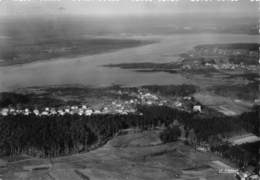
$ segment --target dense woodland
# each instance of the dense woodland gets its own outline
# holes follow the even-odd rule
[[[178,126],[174,125],[176,126],[166,128],[163,132],[160,133],[160,139],[163,140],[161,141],[165,143],[170,142],[177,141],[178,139],[181,135],[181,131],[179,127],[180,126]]]
[[[259,163],[260,159],[259,149],[260,143],[258,142],[254,143],[235,146],[231,146],[227,144],[223,144],[218,146],[212,147],[211,148],[212,151],[220,154],[225,158],[229,159],[234,162],[241,168],[249,166],[251,166],[255,167],[256,172],[258,172],[257,169],[260,169]]]
[[[142,116],[133,114],[123,115],[111,115],[113,114],[86,116],[71,115],[61,116],[40,116],[31,115],[27,116],[21,115],[0,117],[0,150],[1,154],[6,154],[10,155],[24,153],[35,156],[50,157],[74,153],[87,150],[93,145],[98,145],[104,143],[116,134],[122,129],[131,128],[149,129],[154,127],[163,125],[167,127],[171,126],[174,120],[177,120],[184,125],[185,129],[190,130],[194,130],[198,143],[201,141],[208,141],[209,137],[213,137],[218,135],[241,130],[242,129],[259,134],[257,127],[259,127],[258,110],[260,109],[255,108],[254,111],[244,114],[239,117],[229,117],[221,118],[217,117],[207,118],[201,116],[195,113],[189,113],[162,106],[141,106],[137,108],[143,114]],[[177,133],[174,131],[170,131],[166,133],[172,132]]]

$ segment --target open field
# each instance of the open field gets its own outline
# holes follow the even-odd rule
[[[101,180],[105,179],[118,180],[132,179],[130,180],[167,179],[222,179],[233,180],[236,178],[232,175],[222,175],[217,173],[217,170],[208,166],[213,161],[223,161],[223,160],[210,153],[204,153],[196,151],[192,148],[183,144],[182,142],[178,142],[166,144],[161,144],[155,135],[159,133],[159,131],[147,131],[134,134],[130,132],[129,134],[122,135],[115,137],[104,146],[88,153],[77,154],[70,156],[66,156],[47,160],[25,160],[21,162],[8,163],[8,171],[0,171],[3,178],[8,180],[23,179],[66,180],[76,179],[77,180]],[[42,167],[47,164],[51,164],[51,167],[44,169],[45,168],[40,169],[38,163],[42,161]],[[33,167],[34,165],[37,170],[28,170],[23,167]]]
[[[195,99],[206,106],[214,109],[228,116],[232,116],[241,114],[241,113],[249,111],[252,108],[253,104],[243,103],[238,102],[238,103],[234,101],[230,98],[225,97],[203,92],[201,92],[193,95]]]
[[[260,137],[257,136],[251,133],[247,133],[249,134],[239,135],[241,136],[235,136],[227,140],[234,145],[240,145],[250,143],[258,142],[260,141]]]

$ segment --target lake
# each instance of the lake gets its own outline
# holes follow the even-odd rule
[[[182,53],[199,44],[210,43],[259,43],[259,35],[209,34],[174,34],[176,35],[158,36],[139,36],[134,38],[147,39],[156,39],[160,42],[139,47],[129,48],[107,53],[70,58],[59,58],[47,61],[43,61],[20,65],[0,67],[0,91],[4,91],[31,86],[59,85],[70,84],[79,84],[91,86],[108,86],[114,84],[119,84],[127,86],[137,86],[151,84],[156,84],[160,85],[165,84],[174,84],[193,83],[189,80],[179,74],[171,74],[159,72],[146,73],[117,68],[102,67],[102,65],[113,63],[136,62],[169,62],[178,60],[178,54]]]

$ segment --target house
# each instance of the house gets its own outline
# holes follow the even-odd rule
[[[85,115],[89,116],[92,115],[93,111],[94,110],[89,109],[85,111]]]
[[[7,116],[9,111],[7,108],[5,108],[1,110],[1,115],[3,116]]]
[[[85,113],[83,111],[79,111],[78,114],[80,116],[81,116]]]
[[[51,108],[50,113],[53,115],[57,114],[56,110],[53,108]]]
[[[151,101],[147,101],[146,104],[148,105],[152,105],[154,103]]]
[[[41,114],[41,115],[46,116],[50,115],[49,114],[47,111],[43,111]]]
[[[39,110],[38,109],[34,109],[33,112],[37,117],[39,114]]]
[[[96,110],[95,109],[94,114],[100,114],[102,112],[100,110]]]
[[[193,98],[189,96],[186,96],[182,98],[185,100],[191,100]]]
[[[204,146],[199,146],[195,149],[202,152],[208,152],[209,150],[210,149]]]
[[[193,106],[193,112],[201,112],[201,106],[200,105],[197,105]]]
[[[77,110],[78,108],[78,106],[72,106],[71,109],[73,110]]]
[[[58,110],[59,115],[63,116],[65,113],[63,110]]]
[[[175,101],[175,106],[178,107],[182,107],[182,103],[178,101],[176,103]]]

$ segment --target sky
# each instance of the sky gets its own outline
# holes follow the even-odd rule
[[[249,0],[241,0],[237,2],[231,2],[231,0],[224,0],[224,2],[219,2],[216,0],[210,0],[214,2],[204,2],[207,0],[201,0],[198,2],[191,2],[196,0],[171,0],[172,2],[158,2],[161,1],[171,1],[169,0],[148,0],[152,2],[147,2],[147,0],[0,0],[0,16],[12,16],[16,15],[21,16],[44,15],[49,14],[72,14],[95,15],[105,16],[110,15],[134,15],[155,14],[153,15],[184,13],[190,14],[197,13],[210,13],[220,15],[224,13],[231,13],[245,15],[258,16],[259,14],[260,2],[257,0],[254,3]]]

